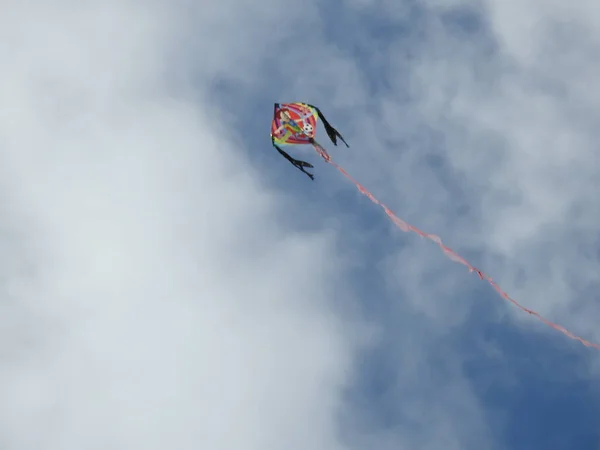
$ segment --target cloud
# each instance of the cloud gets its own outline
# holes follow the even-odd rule
[[[185,36],[176,19],[182,16],[158,1],[145,4],[118,1],[76,6],[58,2],[34,8],[14,2],[4,11],[0,24],[4,55],[1,84],[6,87],[0,124],[2,180],[3,239],[1,320],[0,445],[4,449],[159,448],[337,448],[334,421],[354,345],[349,326],[335,315],[332,291],[343,292],[336,281],[343,266],[335,254],[335,240],[329,231],[302,231],[278,224],[294,207],[284,196],[268,191],[234,150],[235,141],[207,105],[184,99],[182,88],[170,85],[178,70],[168,65],[182,56],[176,45]]]
[[[78,8],[59,2],[33,10],[14,2],[2,17],[0,36],[6,58],[1,75],[6,107],[0,109],[3,250],[2,357],[0,440],[5,448],[136,448],[421,448],[514,448],[515,444],[547,447],[559,437],[597,439],[597,393],[589,384],[595,369],[585,350],[502,303],[488,286],[445,258],[431,243],[397,232],[376,209],[326,166],[316,163],[316,183],[294,176],[264,140],[273,101],[304,100],[320,105],[352,146],[332,149],[332,156],[402,217],[423,230],[436,233],[523,303],[596,342],[594,291],[598,282],[596,116],[594,3],[581,1],[566,9],[557,2],[455,1],[400,2],[264,3],[228,2],[110,2]],[[551,418],[541,393],[553,391],[557,412]],[[377,334],[364,334],[364,321],[376,327]],[[540,418],[524,428],[524,415]]]
[[[583,87],[591,88],[597,68],[593,56],[599,41],[593,29],[591,5],[582,2],[567,14],[559,4],[534,2],[517,3],[489,1],[483,4],[478,21],[490,24],[486,34],[458,35],[446,26],[436,27],[434,42],[443,50],[449,41],[455,50],[451,59],[430,58],[427,54],[415,69],[416,85],[421,87],[418,103],[437,128],[442,129],[447,142],[447,158],[452,167],[463,176],[463,187],[479,210],[474,235],[489,254],[504,259],[505,271],[492,261],[486,261],[490,271],[511,291],[525,303],[597,340],[597,336],[586,314],[571,315],[571,309],[592,307],[593,298],[580,298],[579,293],[597,285],[598,257],[587,250],[597,239],[598,210],[593,207],[593,193],[598,189],[597,130],[587,112],[597,109],[594,92],[581,96]],[[472,8],[475,3],[464,2],[461,8]]]

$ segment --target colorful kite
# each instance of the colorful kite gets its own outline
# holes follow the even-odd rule
[[[314,180],[314,176],[303,169],[314,167],[310,164],[293,158],[281,149],[278,145],[294,145],[311,144],[315,150],[325,161],[333,166],[355,185],[359,191],[377,205],[381,207],[396,226],[404,232],[413,232],[436,243],[450,259],[463,265],[468,268],[469,272],[475,272],[481,279],[486,281],[505,299],[523,311],[535,317],[543,323],[588,347],[600,349],[600,345],[588,341],[572,333],[560,325],[551,322],[541,316],[536,312],[523,306],[513,299],[506,293],[487,275],[473,266],[463,258],[442,243],[439,237],[422,231],[398,218],[389,208],[378,200],[373,195],[336,163],[332,161],[326,150],[313,139],[316,133],[317,119],[320,118],[330,139],[337,146],[337,136],[349,147],[341,135],[327,121],[320,110],[316,107],[305,103],[287,103],[283,104],[275,103],[271,132],[272,144],[282,155],[296,167]]]
[[[345,140],[337,130],[331,126],[322,113],[317,107],[304,103],[291,103],[283,104],[275,103],[273,119],[271,129],[271,137],[273,146],[277,149],[279,153],[283,156],[298,169],[314,180],[314,176],[304,169],[315,167],[307,162],[292,158],[288,153],[281,149],[280,145],[302,145],[311,144],[315,149],[326,161],[330,160],[329,156],[324,148],[318,144],[314,138],[316,133],[317,123],[318,119],[321,119],[328,135],[334,144],[337,145],[337,136],[349,147]]]

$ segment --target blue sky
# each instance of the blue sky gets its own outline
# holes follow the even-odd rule
[[[596,355],[528,318],[515,317],[511,306],[504,303],[489,286],[448,261],[427,242],[389,229],[384,214],[359,196],[338,192],[340,175],[328,167],[317,165],[318,187],[279,172],[290,168],[273,156],[273,185],[297,195],[298,216],[306,216],[306,210],[323,210],[328,222],[333,211],[360,215],[337,230],[341,247],[354,249],[362,264],[352,272],[352,284],[364,315],[383,329],[383,339],[359,356],[357,380],[348,393],[350,407],[360,411],[348,427],[364,431],[362,445],[377,448],[379,433],[400,436],[413,432],[417,436],[461,410],[451,433],[459,448],[596,448],[600,437],[597,426],[600,415],[597,387],[589,364]],[[369,3],[362,12],[340,1],[318,7],[320,36],[311,52],[319,54],[323,47],[332,47],[354,71],[350,77],[362,87],[358,105],[346,105],[334,74],[320,78],[318,68],[330,64],[326,56],[307,59],[292,52],[290,59],[300,61],[282,69],[308,79],[315,70],[314,88],[290,86],[267,72],[263,76],[280,89],[262,89],[259,98],[298,99],[320,104],[335,118],[336,127],[352,135],[352,150],[333,149],[334,158],[346,164],[357,178],[372,181],[381,199],[393,204],[401,217],[410,217],[413,224],[428,224],[427,230],[441,235],[447,242],[502,284],[502,274],[515,270],[531,294],[542,279],[527,281],[527,261],[519,262],[517,250],[510,256],[494,254],[494,249],[471,241],[463,228],[479,228],[486,219],[479,190],[486,191],[485,180],[464,175],[501,163],[511,137],[498,133],[477,139],[476,143],[461,135],[470,133],[468,121],[457,125],[451,112],[442,107],[460,97],[463,80],[443,81],[444,72],[434,74],[433,89],[444,87],[451,91],[439,105],[433,126],[419,111],[420,93],[410,89],[415,80],[391,66],[409,69],[413,60],[434,59],[432,64],[453,67],[476,79],[483,90],[514,74],[529,85],[524,92],[546,96],[551,103],[569,91],[568,80],[549,74],[529,75],[505,52],[489,24],[489,17],[479,5],[464,3],[436,11],[420,2],[401,2],[388,8]],[[437,290],[427,308],[447,311],[454,304],[463,311],[450,328],[429,319],[404,302],[406,295],[432,295],[433,277],[447,283],[447,290]],[[382,287],[394,274],[385,268],[388,257],[403,261],[395,267],[400,271],[420,254],[433,262],[431,269],[422,261],[416,271],[415,293],[403,292],[402,281],[391,288]],[[403,157],[414,164],[425,182],[401,169],[378,172],[385,164],[402,164]],[[379,118],[373,111],[390,101],[393,114],[384,121],[386,128],[376,132]],[[540,249],[528,258],[557,258],[555,251],[542,249],[543,239],[534,236],[532,245]],[[405,364],[412,365],[411,357],[402,354],[418,348],[423,359],[411,375],[405,375]],[[491,196],[514,195],[519,205],[519,192],[509,185],[492,188]],[[563,226],[550,221],[535,226],[539,230],[555,228],[558,234]],[[469,147],[471,163],[452,153],[461,152],[461,143]],[[416,448],[438,445],[418,436],[414,442]],[[581,246],[573,234],[560,243],[566,246]],[[577,176],[566,168],[557,168],[561,178]],[[397,192],[392,185],[398,177],[407,180]],[[560,26],[561,18],[550,15],[548,25]],[[410,414],[415,404],[424,409],[413,419]],[[511,150],[518,165],[518,152],[528,149],[515,146]],[[449,144],[445,132],[459,135]],[[331,85],[333,92],[318,89],[318,85]],[[543,153],[531,158],[532,165],[543,158]],[[469,400],[462,399],[458,389],[468,392]],[[361,136],[362,125],[370,130],[369,136]],[[486,240],[485,230],[477,230],[480,240]],[[398,18],[391,14],[389,8],[401,10]],[[468,113],[477,117],[477,103]],[[544,177],[544,168],[530,170]],[[532,304],[527,297],[517,299],[526,305]],[[406,199],[416,195],[419,206]],[[406,247],[410,248],[410,257],[402,258]],[[261,167],[269,159],[259,155]],[[595,302],[593,294],[581,302]],[[479,416],[471,424],[468,414]],[[541,47],[552,37],[543,36]],[[344,188],[351,194],[354,188],[349,184]],[[553,319],[565,323],[559,313]],[[574,149],[555,149],[567,154]],[[463,419],[461,406],[469,411]],[[349,76],[340,69],[341,80]],[[420,89],[429,89],[425,81]],[[495,233],[504,233],[499,225]],[[590,264],[597,266],[597,256]],[[335,100],[343,105],[336,109]],[[570,301],[556,298],[557,303]]]
[[[315,163],[313,183],[272,150],[268,134],[273,102],[305,101],[318,105],[352,147],[333,147],[321,129],[321,140],[334,159],[407,222],[442,238],[446,244],[486,273],[519,302],[589,340],[600,343],[596,322],[600,277],[597,128],[600,99],[595,85],[600,76],[597,2],[536,0],[337,0],[329,3],[157,0],[144,4],[123,0],[78,6],[59,0],[35,7],[12,1],[0,19],[0,41],[4,51],[0,83],[6,108],[0,109],[1,266],[0,333],[0,447],[7,450],[107,448],[116,449],[436,449],[597,449],[600,442],[599,354],[546,327],[502,300],[488,284],[447,258],[434,243],[396,229],[382,212],[309,148],[294,150],[296,156]]]

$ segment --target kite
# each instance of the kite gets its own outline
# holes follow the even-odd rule
[[[412,232],[437,244],[447,257],[453,261],[464,265],[469,271],[477,274],[481,280],[487,281],[500,296],[521,310],[533,316],[548,326],[558,331],[588,347],[600,349],[600,345],[588,341],[572,333],[562,326],[549,321],[536,312],[523,306],[512,298],[495,283],[493,279],[475,267],[444,244],[438,236],[424,232],[400,219],[386,206],[357,181],[343,168],[332,160],[327,152],[315,139],[318,118],[322,121],[325,129],[332,142],[336,145],[338,136],[348,148],[349,146],[337,130],[330,125],[318,107],[305,103],[275,103],[271,132],[272,144],[278,151],[283,156],[298,169],[314,180],[314,176],[304,169],[315,167],[307,162],[295,159],[281,149],[279,145],[300,145],[311,144],[314,149],[326,162],[334,167],[347,179],[355,185],[359,192],[368,198],[371,202],[380,207],[396,226],[403,232]]]
[[[302,145],[311,144],[315,150],[327,161],[331,160],[328,153],[315,139],[318,118],[322,121],[325,129],[332,142],[337,146],[337,136],[341,139],[347,147],[349,147],[345,140],[337,130],[331,126],[319,108],[309,104],[303,103],[289,103],[283,104],[275,103],[271,132],[272,145],[276,148],[279,153],[298,169],[314,180],[314,175],[306,171],[305,168],[315,168],[312,164],[299,160],[293,158],[280,147],[282,145]]]

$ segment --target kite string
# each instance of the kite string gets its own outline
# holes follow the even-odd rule
[[[333,166],[355,185],[360,193],[364,195],[374,203],[382,208],[386,214],[398,228],[405,232],[413,232],[436,243],[442,250],[448,258],[467,267],[470,272],[475,272],[481,279],[486,281],[495,289],[498,294],[521,310],[535,317],[546,325],[564,334],[568,337],[581,343],[585,346],[600,349],[600,345],[593,343],[574,334],[562,326],[552,322],[546,319],[536,312],[523,306],[513,299],[496,284],[493,279],[473,266],[461,256],[457,254],[451,249],[443,244],[442,240],[438,236],[424,232],[400,219],[384,204],[380,201],[355,179],[342,167],[333,161],[323,147],[313,141],[313,146],[317,152],[325,161]]]

